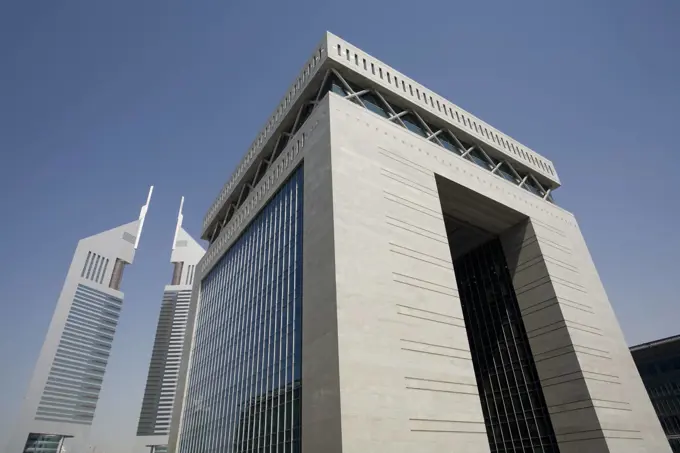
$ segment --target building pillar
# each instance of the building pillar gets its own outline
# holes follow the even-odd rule
[[[627,451],[638,451],[644,438],[648,442],[656,442],[658,427],[646,420],[648,414],[640,396],[641,386],[630,375],[630,366],[621,350],[627,348],[597,276],[588,255],[580,245],[583,240],[578,230],[561,230],[533,219],[527,219],[501,235],[501,240],[534,359],[561,453],[595,453]]]

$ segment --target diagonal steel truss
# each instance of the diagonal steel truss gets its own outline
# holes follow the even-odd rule
[[[335,68],[327,70],[316,93],[299,107],[292,125],[278,135],[269,153],[265,153],[257,165],[255,172],[243,185],[236,200],[231,202],[227,208],[224,218],[218,223],[211,234],[210,243],[212,243],[242,205],[250,192],[259,182],[276,159],[285,148],[290,138],[298,131],[326,93],[329,79],[333,77],[340,83],[345,99],[369,110],[362,97],[371,95],[381,103],[380,107],[388,114],[387,120],[408,129],[403,117],[407,115],[415,119],[426,140],[452,151],[449,147],[445,146],[443,138],[448,137],[448,142],[453,144],[454,152],[460,157],[474,163],[496,175],[517,185],[552,203],[551,188],[546,189],[529,171],[522,176],[506,159],[497,160],[489,156],[482,146],[475,144],[470,145],[461,140],[449,128],[434,128],[414,110],[398,108],[398,113],[392,104],[386,100],[380,91],[373,89],[362,89],[355,91],[347,81]]]
[[[361,96],[372,94],[382,102],[382,107],[391,115],[386,119],[407,128],[401,118],[409,114],[418,120],[419,125],[426,134],[425,139],[446,148],[438,136],[447,135],[453,139],[460,157],[478,164],[472,157],[473,151],[482,158],[486,168],[490,170],[492,174],[498,174],[502,167],[507,168],[506,172],[510,177],[499,175],[505,179],[509,180],[548,201],[552,201],[551,188],[547,189],[529,172],[522,176],[513,166],[510,162],[504,159],[498,160],[489,156],[482,146],[476,144],[466,147],[452,130],[445,128],[435,129],[414,110],[404,109],[397,113],[393,107],[377,89],[363,89],[355,92],[352,87],[336,69],[330,69],[326,74],[321,89],[317,95],[317,99],[323,95],[322,91],[326,84],[327,79],[331,74],[338,79],[347,93],[344,97],[366,108]]]

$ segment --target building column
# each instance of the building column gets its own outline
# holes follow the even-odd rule
[[[585,248],[580,246],[583,241],[579,231],[563,231],[531,218],[501,234],[501,239],[536,366],[561,453],[595,453],[639,450],[642,438],[655,443],[661,428],[656,420],[649,421],[645,405],[640,397],[640,386],[630,377],[638,374],[631,360],[626,360],[630,355],[611,308]]]

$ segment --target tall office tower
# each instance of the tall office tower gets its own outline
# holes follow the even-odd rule
[[[211,243],[196,272],[198,290],[192,297],[188,329],[193,334],[185,349],[180,382],[182,401],[170,435],[170,451],[193,453],[214,451],[343,452],[579,452],[670,452],[574,216],[551,199],[560,182],[552,162],[392,68],[332,34],[327,34],[306,64],[207,213],[201,235]]]
[[[77,246],[42,348],[22,405],[18,426],[11,436],[7,453],[51,453],[60,451],[65,439],[71,438],[75,449],[69,448],[70,452],[77,453],[87,440],[95,412],[124,297],[120,289],[125,266],[132,263],[138,246],[153,187],[151,187],[146,201],[137,220],[80,240]]]
[[[680,453],[680,335],[653,341],[635,346],[630,349],[654,407],[667,437],[673,453]]]
[[[149,451],[153,453],[163,453],[167,451],[168,435],[184,340],[193,281],[196,266],[206,251],[182,227],[182,210],[184,199],[182,197],[172,247],[171,262],[174,266],[171,283],[165,287],[150,363],[137,431],[137,451]]]

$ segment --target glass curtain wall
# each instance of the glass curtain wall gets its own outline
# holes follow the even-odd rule
[[[458,286],[487,432],[492,453],[517,452],[555,453],[559,451],[519,308],[500,240],[495,238],[454,261],[454,265]]]
[[[289,178],[203,280],[195,327],[195,335],[179,448],[179,453],[242,452],[270,451],[292,453],[300,453],[301,394],[302,292],[302,221],[303,171],[301,166]]]

